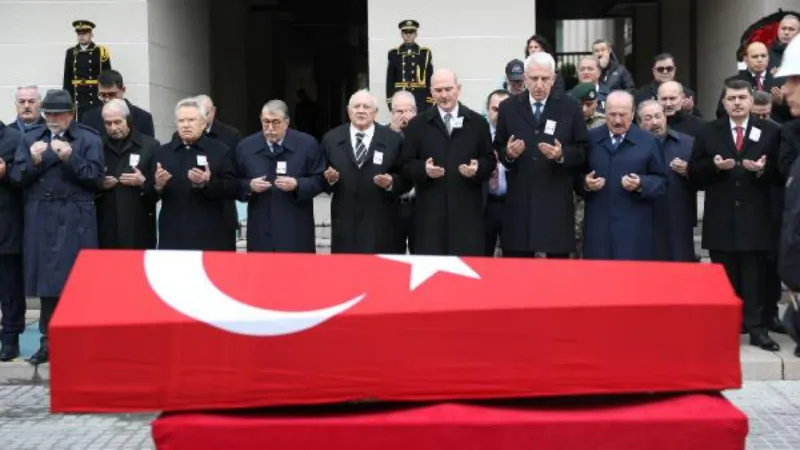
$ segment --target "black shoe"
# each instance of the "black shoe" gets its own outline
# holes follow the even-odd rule
[[[764,350],[769,351],[776,352],[780,350],[779,344],[769,337],[768,333],[765,331],[758,331],[750,334],[750,345],[758,347]]]
[[[2,348],[0,348],[0,362],[6,362],[11,361],[15,359],[20,356],[20,351],[18,343],[15,341],[10,340],[2,342]]]
[[[772,318],[766,321],[769,331],[780,334],[787,334],[787,331],[780,319],[776,316],[773,316]]]
[[[49,351],[48,346],[41,346],[33,356],[27,361],[32,365],[37,366],[49,362]]]

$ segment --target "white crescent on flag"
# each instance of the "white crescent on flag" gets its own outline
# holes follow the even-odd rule
[[[220,291],[209,278],[203,263],[203,251],[147,250],[144,256],[145,273],[150,285],[158,297],[165,303],[179,312],[198,321],[232,333],[260,337],[280,336],[301,332],[317,326],[354,306],[365,297],[366,293],[334,306],[321,309],[295,312],[274,310],[257,307],[244,303]]]

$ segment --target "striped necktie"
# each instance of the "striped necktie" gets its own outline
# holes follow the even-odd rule
[[[355,157],[357,165],[361,167],[363,163],[366,156],[367,150],[366,146],[363,141],[364,137],[365,137],[365,133],[361,132],[356,132],[356,140]]]

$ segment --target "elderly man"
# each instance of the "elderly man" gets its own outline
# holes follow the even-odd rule
[[[410,191],[404,193],[397,199],[399,203],[398,210],[400,224],[397,228],[397,253],[414,253],[415,235],[415,199],[416,193],[412,186]],[[406,91],[398,91],[393,96],[391,100],[391,121],[389,125],[391,129],[397,132],[402,136],[404,131],[408,125],[409,121],[417,115],[416,102],[414,95]]]
[[[683,108],[686,98],[682,84],[675,81],[665,81],[659,85],[657,92],[657,100],[661,105],[667,119],[667,123],[670,128],[681,133],[694,137],[699,133],[705,121],[699,117],[690,113]]]
[[[332,224],[331,253],[391,253],[400,252],[397,239],[399,222],[397,198],[411,188],[411,183],[401,175],[400,154],[402,138],[399,134],[384,126],[374,123],[378,108],[376,98],[365,89],[352,94],[348,104],[350,123],[342,125],[328,132],[323,138],[321,145],[328,166],[324,174],[326,181],[325,191],[332,193],[331,214],[335,219]]]
[[[155,151],[159,146],[159,142],[153,138],[142,133],[132,126],[132,112],[126,102],[120,99],[114,99],[107,102],[102,108],[102,117],[104,125],[103,142],[104,159],[106,168],[102,191],[98,195],[96,203],[97,211],[99,246],[104,249],[156,249],[156,204],[158,199],[152,187],[155,170],[154,161]]]
[[[313,200],[323,189],[324,157],[315,138],[308,134],[289,128],[290,119],[286,103],[280,100],[270,100],[263,106],[260,118],[262,130],[243,139],[235,151],[235,160],[238,183],[238,199],[247,203],[248,219],[247,250],[251,252],[279,252],[312,253],[316,252]]]
[[[730,79],[725,82],[724,103],[727,115],[706,125],[696,139],[689,165],[689,179],[705,192],[705,200],[702,247],[709,250],[712,262],[723,265],[734,289],[744,304],[744,328],[750,333],[750,343],[765,350],[778,351],[779,345],[768,336],[768,324],[764,322],[766,271],[769,253],[773,246],[771,235],[771,186],[777,179],[777,154],[780,143],[780,129],[771,123],[751,116],[752,88],[746,80]]]
[[[126,87],[121,73],[115,70],[106,70],[101,73],[98,79],[98,96],[101,104],[93,108],[86,111],[80,122],[98,131],[102,137],[106,134],[106,128],[102,115],[103,109],[102,105],[107,103],[112,100],[117,99],[125,102],[130,112],[130,121],[132,125],[138,132],[151,137],[155,136],[154,124],[152,115],[148,112],[134,105],[125,98],[126,91]]]
[[[431,90],[435,105],[411,120],[406,130],[402,150],[403,174],[414,181],[416,196],[416,232],[415,253],[432,255],[483,256],[485,234],[483,221],[484,201],[484,186],[494,170],[496,161],[493,153],[489,127],[485,118],[459,102],[461,87],[454,72],[441,68],[431,77]]]
[[[11,180],[24,189],[25,209],[25,225],[23,255],[27,296],[40,296],[41,306],[39,328],[42,335],[40,348],[29,360],[36,365],[49,361],[48,325],[79,250],[98,247],[96,215],[94,200],[103,179],[104,165],[101,140],[96,131],[73,120],[74,105],[68,92],[61,90],[50,90],[41,105],[48,125],[34,128],[28,131],[17,149],[11,175]]]
[[[794,40],[800,30],[800,18],[792,14],[788,14],[782,18],[777,31],[777,38],[770,47],[769,52],[769,61],[770,59],[769,69],[771,73],[775,73],[782,64],[785,51],[790,43]]]
[[[578,65],[578,74],[579,84],[589,84],[595,90],[595,109],[601,113],[605,110],[605,102],[609,93],[605,85],[602,85],[599,81],[601,71],[599,61],[595,56],[589,55],[581,58]],[[575,87],[569,92],[575,94]],[[579,97],[577,94],[572,96]]]
[[[564,94],[551,93],[555,73],[555,62],[549,53],[538,52],[530,54],[525,63],[527,93],[514,96],[500,105],[494,143],[503,164],[508,170],[507,175],[508,189],[505,200],[505,210],[501,240],[504,257],[533,257],[538,253],[543,253],[550,257],[565,258],[575,251],[573,187],[573,177],[585,163],[585,154],[588,141],[587,128],[580,106],[576,100]]]
[[[25,297],[22,256],[23,232],[23,202],[21,190],[10,181],[10,173],[15,164],[15,153],[22,136],[21,132],[0,122],[0,320],[0,361],[11,361],[20,355],[19,338],[25,327],[26,301]]]
[[[235,237],[231,232],[225,212],[225,204],[235,198],[237,183],[229,148],[205,135],[208,125],[206,112],[201,103],[194,98],[188,98],[177,103],[175,110],[177,132],[172,141],[156,149],[154,180],[151,188],[160,198],[162,205],[158,221],[159,249],[225,251],[235,247]]]
[[[694,246],[694,227],[697,220],[697,189],[688,179],[687,169],[694,142],[694,138],[669,128],[661,105],[656,100],[646,100],[638,105],[638,120],[640,127],[656,136],[659,141],[663,159],[669,167],[667,190],[666,194],[655,201],[655,247],[657,260],[692,262],[696,261]]]
[[[583,257],[587,259],[626,260],[655,260],[654,211],[656,201],[667,191],[667,169],[656,138],[633,123],[634,113],[634,97],[625,91],[615,91],[608,96],[606,113],[607,125],[589,130],[590,145],[588,153],[588,173],[584,176],[579,190],[585,198]]]
[[[19,131],[25,133],[29,129],[37,125],[46,125],[46,120],[41,115],[40,111],[41,97],[39,93],[38,86],[34,85],[21,86],[16,89],[15,96],[15,105],[17,116],[8,124]]]

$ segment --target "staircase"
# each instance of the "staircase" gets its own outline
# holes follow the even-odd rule
[[[321,194],[314,199],[314,211],[316,234],[316,253],[321,254],[329,254],[331,237],[330,226],[330,195],[326,194]],[[247,225],[246,220],[241,220],[241,231],[240,236],[237,242],[237,249],[240,253],[246,251],[246,247]]]

